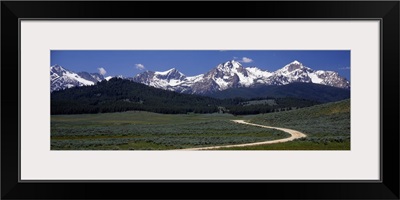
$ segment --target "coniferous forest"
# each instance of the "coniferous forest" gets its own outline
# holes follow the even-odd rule
[[[56,91],[51,94],[51,114],[87,114],[132,111],[132,110],[153,112],[157,113],[170,114],[203,113],[216,113],[214,112],[230,113],[236,115],[244,115],[284,111],[319,104],[320,102],[311,100],[292,98],[255,98],[249,99],[241,98],[219,99],[197,95],[185,94],[159,89],[142,84],[119,78],[114,78],[107,81],[103,81],[91,86],[76,87],[60,91]],[[266,103],[261,100],[270,99],[270,103]]]

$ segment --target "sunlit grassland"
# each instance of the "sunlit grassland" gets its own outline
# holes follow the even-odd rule
[[[271,113],[263,115],[252,116],[249,120],[251,123],[264,124],[272,126],[285,127],[301,131],[305,133],[310,137],[307,138],[323,137],[327,136],[328,137],[350,137],[350,99],[337,102],[323,104],[301,109],[283,112]]]
[[[244,147],[226,148],[222,150],[350,150],[350,99],[341,101],[313,106],[312,107],[282,112],[264,114],[249,116],[245,116],[244,119],[253,123],[279,127],[284,127],[300,131],[308,135],[306,136],[308,137],[289,142],[275,144]]]
[[[265,145],[250,146],[244,147],[239,147],[223,148],[217,150],[350,150],[350,141],[348,140],[341,142],[331,142],[323,143],[317,142],[305,141],[295,140],[297,141],[292,141],[290,142],[273,144]]]
[[[267,129],[248,125],[233,123],[232,119],[242,119],[252,123],[293,129],[305,133],[308,137],[289,142],[275,144],[219,149],[223,150],[350,150],[350,100],[343,101],[314,106],[295,110],[273,113],[243,116],[235,116],[228,114],[162,114],[134,111],[115,113],[68,115],[51,115],[51,150],[162,150],[237,144],[274,140],[289,137],[287,133],[273,129]]]
[[[238,144],[279,139],[291,136],[284,132],[273,129],[268,129],[240,124],[232,122],[231,119],[241,119],[232,115],[224,114],[184,114],[176,115],[160,114],[145,112],[132,112],[76,115],[56,115],[52,116],[51,129],[51,148],[54,150],[107,150],[111,149],[130,150],[155,150],[176,149],[219,145],[228,144]]]

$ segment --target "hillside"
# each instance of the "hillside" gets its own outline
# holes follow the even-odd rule
[[[221,91],[208,95],[211,97],[222,99],[239,97],[244,98],[269,97],[273,97],[277,98],[282,97],[290,97],[304,99],[312,100],[320,102],[333,102],[342,100],[350,98],[350,90],[318,84],[308,83],[293,83],[286,85],[278,85],[262,86],[251,88],[234,88]]]
[[[102,81],[90,86],[75,87],[58,91],[51,92],[51,114],[78,114],[120,112],[132,110],[153,112],[167,114],[206,113],[212,113],[219,112],[230,113],[236,115],[243,115],[265,113],[301,108],[319,104],[319,102],[304,99],[288,98],[277,98],[265,100],[261,99],[247,99],[243,98],[225,99],[219,99],[198,95],[184,94],[152,87],[124,79],[114,78],[107,81]],[[273,102],[273,104],[267,104],[264,102]]]
[[[246,116],[248,122],[271,126],[275,126],[293,129],[305,133],[307,137],[295,140],[290,142],[273,144],[244,147],[240,147],[222,148],[221,150],[351,150],[350,117],[350,99],[341,101],[323,104],[291,111],[250,116]]]
[[[323,137],[329,137],[339,139],[345,139],[350,137],[350,99],[341,101],[323,104],[310,107],[285,112],[271,113],[260,115],[250,120],[249,122],[267,125],[290,128],[301,131],[307,134],[309,139]]]
[[[68,114],[91,113],[118,112],[133,110],[143,110],[152,112],[173,114],[190,112],[205,113],[217,112],[220,104],[220,100],[215,99],[208,97],[178,93],[148,86],[119,78],[114,78],[107,81],[103,81],[91,86],[76,87],[60,91],[56,91],[51,94],[51,114]]]

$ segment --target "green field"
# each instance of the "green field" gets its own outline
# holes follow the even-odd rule
[[[302,109],[258,115],[248,118],[251,123],[262,124],[272,126],[291,128],[305,133],[308,135],[308,139],[333,137],[350,138],[350,100],[344,100],[342,101],[318,105]]]
[[[249,122],[258,124],[288,128],[300,131],[308,135],[306,138],[302,138],[291,142],[276,144],[246,147],[226,148],[223,150],[350,150],[350,99],[341,101],[313,106],[312,107],[295,110],[250,116],[243,117],[249,121]]]
[[[322,143],[307,141],[303,141],[299,140],[297,141],[293,141],[285,143],[281,143],[265,145],[261,145],[244,147],[239,147],[223,148],[217,150],[350,150],[350,142],[349,140],[341,142],[334,142]]]
[[[232,119],[243,119],[252,123],[294,129],[305,133],[308,137],[285,143],[235,148],[227,148],[222,150],[350,150],[350,99],[340,102],[324,104],[302,109],[273,113],[238,117],[228,114],[162,114],[134,111],[114,113],[67,115],[51,115],[51,150],[163,150],[222,145],[247,143],[279,139],[291,136],[281,131],[234,123]]]
[[[234,123],[229,120],[237,118],[227,114],[180,114],[178,115],[160,114],[145,112],[125,112],[121,113],[88,114],[76,115],[53,115],[51,125],[51,150],[107,150],[111,149],[120,150],[156,150],[175,149],[211,146],[227,144],[239,144],[278,139],[291,136],[284,132],[273,129],[268,129]]]

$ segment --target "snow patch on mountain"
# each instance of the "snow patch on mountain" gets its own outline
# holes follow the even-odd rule
[[[90,81],[87,80],[74,73],[72,73],[67,71],[64,75],[65,76],[72,80],[74,80],[78,82],[82,85],[94,85],[94,82]]]
[[[308,73],[308,75],[311,79],[311,82],[314,83],[321,84],[323,81],[323,79],[319,78],[317,74],[315,73]]]

